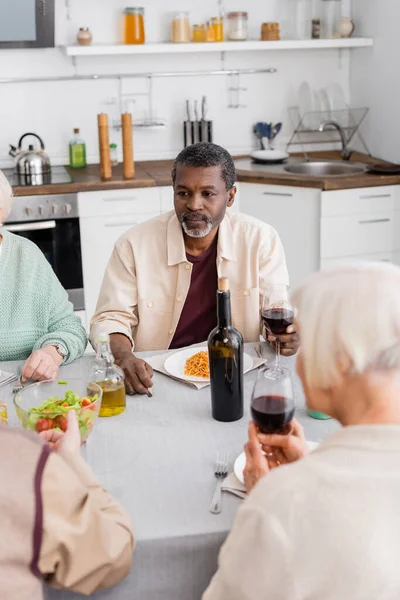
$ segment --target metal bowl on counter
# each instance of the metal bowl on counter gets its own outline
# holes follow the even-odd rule
[[[341,161],[313,161],[287,165],[284,168],[285,171],[292,174],[303,175],[311,177],[333,177],[353,175],[359,175],[367,171],[367,165],[363,165],[359,163],[353,163]]]

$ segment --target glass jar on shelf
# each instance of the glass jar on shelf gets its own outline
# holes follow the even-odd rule
[[[215,42],[215,31],[211,20],[208,20],[206,24],[205,37],[205,41],[208,42]]]
[[[312,0],[289,0],[289,19],[287,37],[294,40],[303,40],[312,38]]]
[[[214,41],[217,42],[222,42],[224,39],[224,21],[222,17],[215,17],[211,19],[211,20],[214,31]]]
[[[228,40],[235,41],[243,41],[247,40],[248,36],[248,12],[231,12],[227,14],[228,36],[227,34]]]
[[[192,41],[195,43],[200,43],[205,42],[206,35],[205,26],[204,24],[194,24],[192,30]]]
[[[340,38],[341,14],[341,0],[321,0],[320,7],[321,5],[321,38],[327,39],[332,38]]]
[[[126,7],[124,10],[124,43],[130,45],[141,44],[145,43],[144,14],[144,7]]]
[[[184,11],[173,13],[172,19],[171,30],[171,41],[174,43],[186,43],[190,42],[190,30],[189,13]]]

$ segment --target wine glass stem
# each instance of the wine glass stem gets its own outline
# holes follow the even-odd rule
[[[280,370],[280,342],[278,339],[276,342],[276,355],[275,366],[275,370],[278,371]]]

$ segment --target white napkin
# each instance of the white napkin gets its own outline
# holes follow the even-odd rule
[[[244,500],[247,496],[246,488],[236,477],[234,473],[230,473],[224,481],[222,487],[222,491],[225,491],[231,493],[236,496]]]
[[[163,374],[175,380],[190,386],[198,390],[210,385],[210,382],[201,383],[193,382],[181,379],[170,375],[164,368],[164,364],[169,355],[173,353],[177,352],[177,350],[173,350],[163,354],[156,355],[152,357],[146,358],[146,362],[151,365],[154,370]],[[269,360],[266,358],[262,358],[262,359],[252,356],[253,365],[249,372],[254,370],[266,363]]]
[[[0,371],[0,387],[6,385],[11,382],[17,379],[17,377],[15,374],[2,371]]]

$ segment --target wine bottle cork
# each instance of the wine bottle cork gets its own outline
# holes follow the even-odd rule
[[[112,171],[110,154],[109,141],[109,136],[108,115],[103,113],[98,114],[98,127],[99,143],[100,165],[100,175],[102,180],[110,180],[112,177]]]
[[[221,292],[228,292],[229,290],[229,279],[225,277],[220,277],[222,278],[218,278],[218,290]]]
[[[125,179],[132,179],[135,175],[135,169],[133,157],[133,139],[132,116],[130,113],[125,113],[121,115],[122,127],[123,156],[123,173]]]

